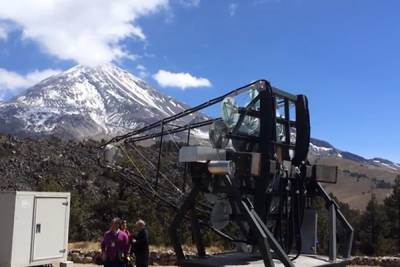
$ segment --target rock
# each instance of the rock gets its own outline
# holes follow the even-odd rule
[[[101,254],[102,253],[97,253],[93,259],[93,263],[98,264],[96,265],[101,265],[103,264],[103,260]]]
[[[83,263],[84,257],[79,254],[81,253],[77,253],[76,252],[72,253],[71,257],[73,262],[76,263]]]
[[[87,252],[85,256],[95,258],[98,253],[99,255],[99,252],[95,251],[91,251]]]
[[[93,263],[93,259],[94,258],[90,257],[86,256],[88,257],[84,257],[83,262],[85,264]]]
[[[154,263],[156,263],[158,259],[158,255],[157,252],[153,251],[151,251],[149,255],[149,263],[150,265],[154,265]]]
[[[398,257],[368,257],[364,256],[362,257],[358,256],[360,257],[355,257],[351,260],[350,265],[369,266],[375,266],[392,267],[396,267],[400,266],[400,258]]]
[[[169,260],[170,260],[170,264],[173,265],[175,265],[177,261],[177,258],[175,254],[174,255],[170,255]]]

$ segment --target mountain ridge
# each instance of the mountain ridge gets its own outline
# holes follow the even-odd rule
[[[323,156],[333,156],[366,164],[370,164],[379,167],[385,167],[391,170],[396,171],[400,171],[400,164],[380,157],[375,157],[368,159],[364,157],[354,153],[338,149],[334,146],[328,142],[320,139],[315,138],[311,138],[310,143],[310,149],[309,156],[313,157],[313,151],[318,151],[320,155],[321,153],[326,154]]]

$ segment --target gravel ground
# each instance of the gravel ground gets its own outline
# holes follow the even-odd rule
[[[98,266],[100,265],[90,264],[74,264],[74,267],[100,267],[103,265]],[[161,266],[163,267],[177,267],[175,266]],[[159,267],[160,267],[160,266],[156,266]]]

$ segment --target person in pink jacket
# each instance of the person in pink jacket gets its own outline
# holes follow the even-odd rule
[[[125,267],[126,262],[126,258],[128,255],[130,245],[128,236],[125,232],[121,230],[121,220],[118,218],[114,218],[111,223],[110,229],[104,234],[103,239],[101,243],[102,257],[103,257],[104,267]]]

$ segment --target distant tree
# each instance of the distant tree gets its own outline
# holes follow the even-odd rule
[[[393,241],[393,248],[395,253],[400,253],[400,196],[400,176],[399,174],[395,180],[395,183],[392,194],[384,200],[384,208],[388,219],[389,232],[389,236]]]
[[[390,245],[386,237],[388,233],[388,222],[384,208],[382,204],[378,204],[377,200],[374,194],[372,194],[365,211],[361,217],[359,233],[360,241],[360,249],[363,254],[370,255],[385,255],[391,250]]]
[[[83,196],[76,192],[72,191],[71,196],[70,219],[70,234],[69,239],[72,241],[76,241],[89,240],[94,239],[92,231],[87,225],[88,221],[88,215],[91,213],[85,202],[81,200]]]
[[[352,250],[352,254],[359,254],[359,238],[360,240],[359,233],[361,216],[361,212],[360,211],[355,209],[351,209],[348,203],[341,202],[338,198],[331,193],[330,192],[330,196],[338,205],[340,210],[344,216],[353,228],[354,230],[354,234]],[[339,235],[338,238],[339,241],[344,238],[347,234],[346,230],[342,224],[338,223],[338,228],[337,230]],[[341,242],[338,242],[338,248],[339,252],[344,252],[344,246],[345,244]]]
[[[58,183],[57,178],[55,178],[51,176],[47,177],[43,180],[44,181],[39,182],[37,189],[38,191],[47,192],[58,192],[63,191],[63,187]]]
[[[313,209],[317,210],[318,214],[318,220],[317,235],[318,243],[317,248],[317,252],[320,254],[327,254],[328,252],[328,214],[327,209],[326,209],[324,200],[320,197],[317,197],[313,199],[312,206]]]

